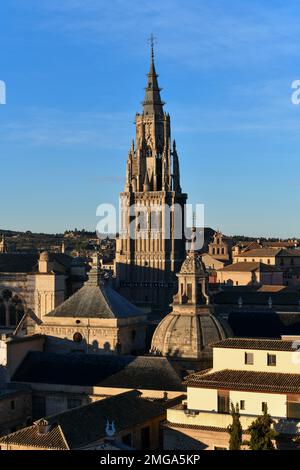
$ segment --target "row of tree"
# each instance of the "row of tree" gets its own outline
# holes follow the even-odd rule
[[[250,436],[250,441],[243,441],[243,430],[240,421],[240,416],[238,403],[235,407],[232,402],[231,407],[232,424],[228,428],[228,433],[230,434],[229,445],[229,450],[240,450],[242,445],[248,445],[251,450],[270,450],[274,449],[273,440],[276,438],[277,434],[273,427],[272,428],[274,422],[268,412],[266,407],[262,416],[258,416],[256,420],[252,423],[248,429]]]

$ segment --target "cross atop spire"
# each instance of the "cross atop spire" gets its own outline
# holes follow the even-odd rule
[[[150,36],[148,39],[149,45],[150,43],[151,53],[151,60],[153,63],[154,59],[154,45],[157,39],[153,34],[152,32]]]

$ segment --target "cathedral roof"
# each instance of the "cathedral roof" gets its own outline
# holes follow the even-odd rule
[[[162,357],[90,354],[59,353],[61,354],[35,351],[30,351],[13,376],[11,381],[31,383],[42,383],[68,385],[104,387],[113,388],[158,390],[163,391],[184,391],[181,379],[167,359]]]
[[[88,318],[99,318],[108,319],[132,317],[145,315],[146,314],[132,304],[108,285],[99,283],[101,285],[91,285],[87,284],[51,312],[46,315],[46,317],[65,317]]]

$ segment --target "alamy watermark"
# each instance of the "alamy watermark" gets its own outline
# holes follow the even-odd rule
[[[99,237],[105,235],[113,238],[117,232],[120,239],[141,240],[186,240],[187,245],[187,249],[192,249],[198,250],[203,247],[204,239],[204,204],[181,204],[177,203],[171,204],[158,204],[145,202],[130,204],[126,197],[121,196],[119,199],[119,205],[118,210],[112,203],[101,204],[97,207],[96,214],[100,219],[97,224],[96,231]],[[186,221],[190,221],[189,225]]]
[[[0,80],[0,105],[5,105],[6,103],[6,85],[4,81],[2,80]]]
[[[291,96],[291,100],[292,104],[297,105],[299,105],[300,103],[300,80],[294,80],[291,85],[291,88],[295,90],[292,94]]]

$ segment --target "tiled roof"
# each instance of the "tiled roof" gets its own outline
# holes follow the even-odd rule
[[[91,354],[60,354],[30,351],[13,376],[11,381],[31,383],[31,382],[67,385],[90,386],[143,389],[170,391],[180,391],[184,390],[181,379],[167,359],[163,357],[143,356],[126,356]]]
[[[287,257],[285,256],[291,257],[296,256],[294,257],[300,256],[300,251],[299,249],[287,248],[288,249],[283,248],[267,247],[262,247],[264,248],[259,248],[251,249],[247,251],[242,251],[239,255],[238,253],[237,257],[271,257],[278,256],[283,257],[281,256]]]
[[[0,253],[0,272],[5,273],[29,273],[33,272],[37,270],[39,256],[38,254],[8,253]],[[69,269],[72,263],[73,258],[65,254],[61,253],[49,253],[49,260],[57,263],[61,265],[65,270]]]
[[[238,257],[272,257],[277,255],[281,250],[280,248],[273,248],[266,247],[262,248],[258,248],[252,249],[242,252],[241,253],[236,256]]]
[[[263,339],[241,338],[228,338],[218,342],[212,344],[212,347],[217,348],[243,349],[263,350],[280,351],[295,351],[298,349],[293,346],[293,341],[287,341],[272,339]]]
[[[121,431],[133,428],[157,417],[164,419],[166,410],[165,404],[154,402],[140,397],[137,391],[130,391],[69,410],[59,414],[47,418],[48,423],[52,427],[49,433],[43,434],[39,433],[39,428],[37,424],[21,430],[4,437],[0,438],[0,443],[10,444],[11,443],[27,446],[45,447],[54,448],[57,446],[61,449],[65,448],[78,449],[102,439],[106,437],[106,431],[105,431],[107,419],[111,424],[114,420],[117,434]]]
[[[300,249],[281,249],[280,253],[279,254],[280,257],[296,257],[300,256]]]
[[[8,445],[16,445],[28,447],[34,447],[43,449],[64,450],[70,450],[64,438],[61,428],[57,425],[53,425],[50,430],[50,431],[45,434],[39,433],[39,427],[36,423],[34,425],[24,428],[15,432],[4,437],[0,438],[0,443]]]
[[[28,273],[33,271],[38,262],[38,254],[30,254],[8,253],[0,253],[0,272],[5,273]]]
[[[92,318],[104,318],[108,319],[119,318],[124,318],[138,316],[144,316],[145,313],[132,304],[126,299],[108,285],[101,284],[98,286],[85,285],[78,291],[51,312],[46,315],[48,317],[72,317],[81,318],[85,317]]]
[[[292,374],[269,372],[260,372],[252,371],[232,370],[227,369],[219,371],[213,372],[203,375],[195,373],[187,377],[185,381],[186,385],[195,387],[204,388],[222,389],[245,391],[270,392],[277,393],[300,393],[300,374]]]
[[[251,272],[255,271],[268,272],[279,272],[282,270],[281,269],[274,265],[270,265],[259,262],[238,262],[223,267],[223,268],[216,270],[219,272]]]

